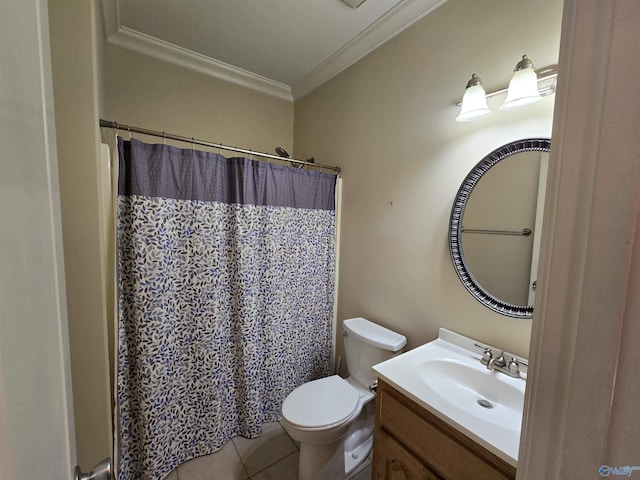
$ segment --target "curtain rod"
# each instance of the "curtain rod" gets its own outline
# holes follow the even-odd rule
[[[293,159],[265,153],[224,145],[220,143],[214,143],[183,136],[152,130],[100,119],[99,126],[102,127],[126,131],[130,133],[137,133],[194,144],[215,148],[222,150],[232,151],[249,155],[272,159],[329,170],[339,173],[342,168],[335,166],[329,166],[308,161]]]

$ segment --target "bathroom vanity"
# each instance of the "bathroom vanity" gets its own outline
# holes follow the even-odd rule
[[[379,379],[376,403],[376,423],[374,441],[373,480],[515,480],[516,468],[478,444],[387,384]]]
[[[373,367],[378,377],[373,464],[373,480],[515,480],[526,382],[526,361],[495,348],[480,345],[477,341],[441,328],[438,339]]]

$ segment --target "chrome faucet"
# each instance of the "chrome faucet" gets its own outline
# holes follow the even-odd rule
[[[488,370],[496,370],[500,368],[504,368],[507,364],[506,360],[504,357],[504,350],[500,350],[500,352],[498,356],[497,357],[493,357],[486,366]]]
[[[508,363],[504,355],[504,350],[499,350],[499,354],[495,357],[491,348],[480,344],[474,344],[475,346],[483,349],[483,355],[480,361],[487,369],[500,372],[514,378],[521,378],[520,369],[520,365],[528,366],[528,364],[522,360],[512,357]]]

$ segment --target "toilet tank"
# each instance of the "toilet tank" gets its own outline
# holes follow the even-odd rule
[[[347,365],[349,376],[363,386],[368,388],[374,381],[376,377],[371,367],[376,364],[386,360],[401,353],[406,343],[406,337],[363,318],[359,317],[343,320],[343,336]]]

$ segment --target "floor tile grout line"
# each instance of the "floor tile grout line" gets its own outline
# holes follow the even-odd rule
[[[252,480],[253,479],[261,473],[267,470],[272,467],[278,463],[295,454],[298,453],[298,449],[286,455],[268,466],[257,472],[252,476],[248,478],[248,480]]]
[[[229,439],[232,444],[237,459],[242,467],[242,475],[247,480],[255,479],[257,476],[293,455],[299,453],[300,449],[299,445],[295,442],[284,428],[279,420],[274,421],[276,422],[267,422],[270,423],[277,423],[280,429],[291,443],[293,450],[285,454],[280,458],[272,462],[250,476],[245,460],[243,459],[239,448],[234,440],[236,436]],[[181,476],[179,472],[181,464],[174,469],[175,475],[175,480],[180,480]],[[221,451],[226,446],[224,445],[217,451],[211,454],[201,456],[204,457],[215,455]],[[253,439],[247,439],[253,441],[258,441],[260,436]],[[192,480],[185,477],[184,480]]]
[[[300,448],[299,447],[295,440],[292,438],[282,424],[281,420],[278,421],[278,422],[285,433],[289,438],[295,446],[298,451],[299,451]]]
[[[250,476],[249,476],[247,468],[234,441],[233,440],[233,436],[230,440],[241,464],[244,472],[245,478],[248,480],[250,480]]]
[[[250,480],[255,477],[262,472],[270,468],[279,462],[283,460],[293,454],[299,451],[299,448],[293,440],[288,434],[280,422],[279,420],[274,422],[267,422],[270,423],[277,423],[286,436],[291,442],[295,449],[295,450],[274,461],[258,471],[253,473],[253,475],[249,475],[247,467],[234,441],[233,446],[237,453],[246,475],[248,480]],[[258,436],[253,439],[248,440],[259,440],[262,436]],[[232,442],[235,437],[232,437],[231,440]]]
[[[250,480],[262,472],[273,466],[288,457],[298,452],[299,450],[297,446],[290,437],[289,438],[292,442],[295,448],[295,450],[285,455],[267,466],[256,472],[255,472],[253,476],[247,478]],[[241,462],[243,463],[243,467],[244,467],[244,463],[241,457]],[[280,425],[283,431],[284,431],[284,428]],[[286,430],[285,433],[286,435]],[[248,470],[247,473],[248,475]]]

